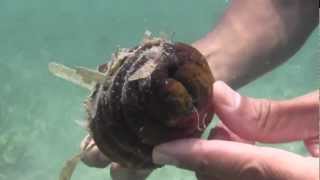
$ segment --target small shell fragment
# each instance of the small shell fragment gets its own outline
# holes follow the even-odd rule
[[[104,74],[97,71],[82,67],[78,67],[74,69],[73,69],[64,65],[53,62],[51,62],[48,66],[50,72],[56,76],[61,78],[78,85],[87,89],[92,90],[94,89],[96,84],[98,83],[102,83],[105,79],[105,75]]]

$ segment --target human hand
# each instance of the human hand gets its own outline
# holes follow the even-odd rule
[[[86,150],[86,152],[82,158],[82,162],[91,167],[102,168],[104,168],[110,165],[110,174],[112,179],[115,180],[144,180],[149,176],[152,171],[152,169],[144,169],[138,170],[134,169],[130,169],[123,167],[116,163],[110,161],[98,148],[95,144],[94,140],[88,135],[82,140],[82,141],[80,145],[81,150]]]
[[[155,148],[153,154],[154,163],[159,164],[169,164],[195,171],[198,179],[205,180],[229,180],[227,179],[274,180],[282,179],[313,180],[319,178],[319,165],[317,158],[303,157],[286,151],[265,147],[260,147],[249,144],[256,141],[268,143],[276,143],[300,140],[304,140],[307,148],[314,156],[319,156],[319,149],[317,144],[319,140],[318,118],[318,93],[314,93],[287,101],[282,101],[260,100],[241,96],[223,83],[223,82],[219,81],[214,84],[214,110],[221,120],[226,125],[221,124],[212,130],[210,134],[209,140],[191,139],[180,140],[160,145]]]

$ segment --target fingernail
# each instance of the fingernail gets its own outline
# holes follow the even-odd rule
[[[152,153],[153,158],[153,162],[156,164],[163,165],[168,164],[166,165],[171,165],[178,166],[179,164],[179,163],[176,158],[175,159],[174,152],[175,150],[173,148],[169,147],[166,145],[159,145],[153,149],[153,155]]]
[[[236,108],[239,106],[241,98],[240,94],[235,91],[222,81],[216,81],[218,82],[214,83],[214,101],[219,105],[230,108]]]

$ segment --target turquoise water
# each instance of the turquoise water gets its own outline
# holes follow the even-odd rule
[[[47,68],[48,62],[55,61],[71,66],[78,65],[94,68],[99,64],[107,59],[117,46],[129,47],[139,42],[146,29],[156,33],[173,34],[173,39],[190,43],[198,39],[208,32],[227,6],[227,1],[223,0],[209,1],[194,1],[190,0],[180,1],[167,0],[157,1],[139,0],[135,1],[113,0],[28,0],[0,0],[0,78],[1,82],[0,97],[0,180],[16,179],[35,180],[39,179],[56,180],[60,169],[65,160],[69,158],[79,150],[79,143],[86,133],[76,122],[85,118],[82,103],[88,92],[49,74]],[[241,89],[241,93],[249,96],[279,99],[285,99],[303,94],[319,87],[316,78],[318,35],[315,31],[303,47],[290,61],[256,81]],[[165,167],[153,173],[149,179],[156,180],[169,175],[174,180],[189,180],[194,179],[193,173],[171,167]],[[108,170],[95,169],[89,168],[81,164],[78,168],[73,179],[78,180],[96,179],[101,180],[110,179]],[[290,143],[276,146],[301,154],[307,154],[301,143]]]

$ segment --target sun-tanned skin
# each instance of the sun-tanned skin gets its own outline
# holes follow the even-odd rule
[[[248,83],[279,65],[287,60],[301,47],[310,34],[318,24],[318,9],[319,5],[317,0],[257,0],[253,1],[247,0],[233,0],[217,25],[203,38],[192,44],[203,53],[207,58],[213,72],[216,78],[224,81],[233,88],[238,88]]]
[[[162,164],[171,164],[183,168],[194,170],[200,180],[241,179],[278,179],[319,179],[319,167],[317,158],[306,158],[280,150],[252,145],[255,141],[273,143],[300,140],[304,141],[307,148],[313,156],[319,156],[319,145],[318,112],[319,104],[318,100],[319,92],[315,92],[295,99],[279,102],[268,100],[259,100],[241,96],[235,92],[222,82],[218,81],[214,85],[214,98],[215,110],[222,122],[211,131],[210,140],[189,139],[173,142],[156,147],[153,154],[155,163]],[[238,88],[254,80],[289,59],[302,45],[318,24],[318,9],[319,5],[317,0],[232,0],[228,8],[216,26],[203,38],[192,45],[205,55],[216,78],[225,82],[234,89]],[[151,171],[144,170],[133,172],[112,162],[111,173],[113,180],[144,180]],[[83,159],[87,165],[97,167],[105,167],[111,163],[97,148],[93,148]],[[186,152],[178,149],[192,149]],[[251,126],[241,126],[241,124],[251,124]],[[218,157],[229,157],[223,159]]]
[[[304,179],[309,180],[316,180],[319,176],[319,169],[318,158],[304,157],[285,151],[268,147],[255,146],[253,142],[272,143],[280,143],[284,142],[313,140],[314,144],[309,144],[308,149],[313,156],[319,157],[319,129],[318,124],[319,120],[318,109],[319,111],[318,91],[299,97],[289,100],[279,101],[275,101],[263,99],[256,99],[242,96],[233,90],[222,81],[214,82],[214,110],[222,123],[216,127],[212,129],[208,140],[194,139],[185,139],[167,143],[155,147],[153,154],[153,159],[156,164],[168,164],[195,171],[199,180],[231,180],[235,179],[240,180],[300,180]]]

